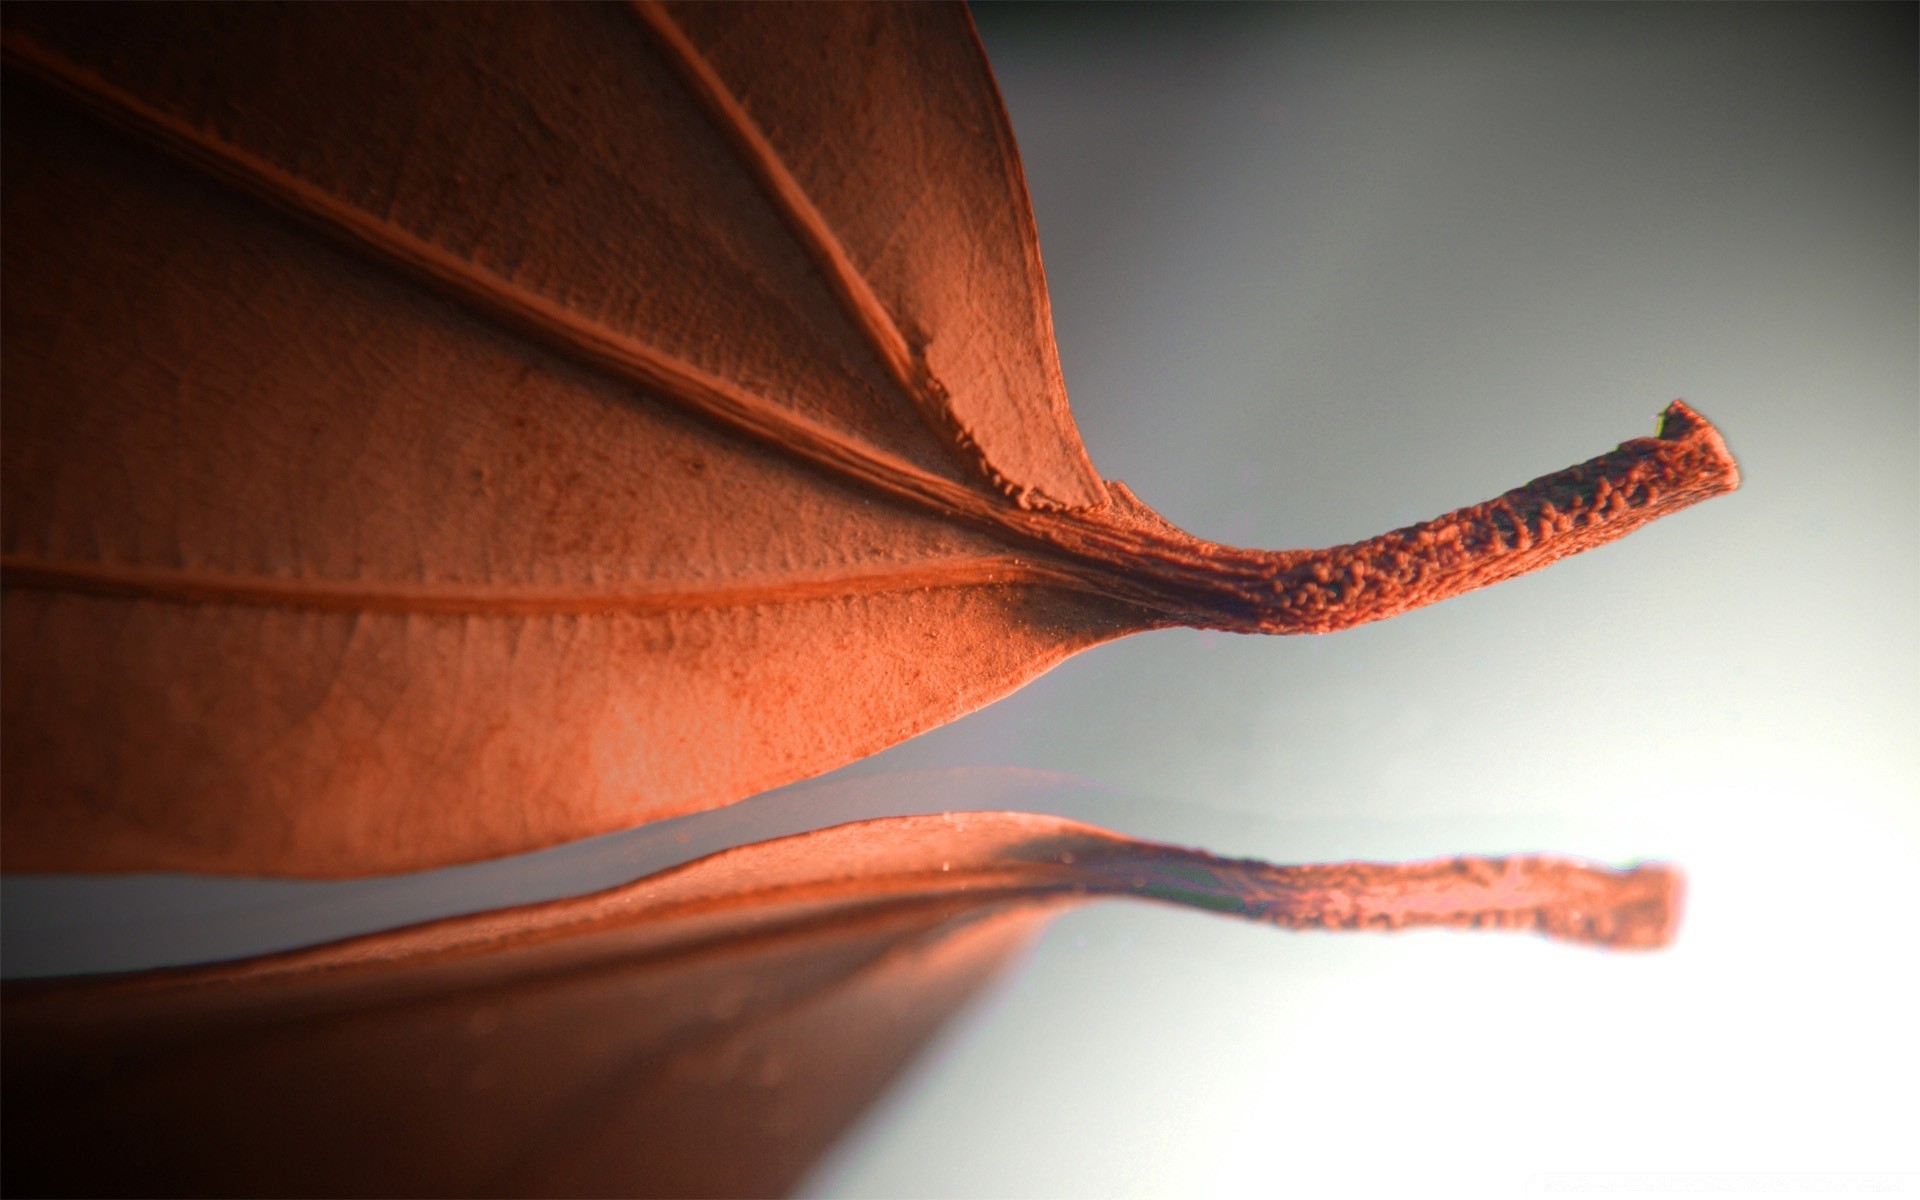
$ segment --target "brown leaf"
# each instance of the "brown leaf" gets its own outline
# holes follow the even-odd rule
[[[166,869],[318,875],[394,871],[512,853],[720,804],[842,764],[990,702],[1076,651],[1128,632],[1179,623],[1262,632],[1322,632],[1385,616],[1539,566],[1735,484],[1736,470],[1712,427],[1676,403],[1660,435],[1430,523],[1322,552],[1239,551],[1182,534],[1089,466],[1065,404],[1032,222],[1006,121],[964,10],[929,6],[10,6],[5,9],[4,862],[9,871]]]
[[[941,1022],[1050,916],[1091,896],[1135,895],[1297,927],[1497,926],[1628,948],[1664,943],[1675,919],[1678,877],[1657,865],[1622,871],[1544,857],[1282,867],[1131,840],[1074,822],[1010,812],[871,820],[731,850],[597,895],[463,917],[257,960],[96,980],[7,986],[4,1018],[7,1194],[773,1194],[785,1190]]]

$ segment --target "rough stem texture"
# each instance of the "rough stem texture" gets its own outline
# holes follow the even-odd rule
[[[5,8],[5,364],[3,529],[5,862],[9,870],[189,870],[325,876],[407,870],[509,854],[713,807],[834,768],[990,703],[1081,649],[1171,623],[1268,633],[1324,632],[1387,616],[1540,566],[1733,485],[1737,472],[1709,425],[1676,404],[1662,434],[1439,520],[1326,551],[1258,551],[1221,546],[1178,530],[1095,470],[1076,431],[1057,363],[1039,246],[1010,127],[965,10],[941,5],[98,6],[11,4]]]
[[[1662,516],[1738,487],[1739,471],[1718,430],[1686,404],[1675,400],[1663,413],[1657,436],[1630,440],[1607,454],[1542,477],[1488,501],[1357,543],[1310,551],[1249,551],[1199,540],[1168,525],[1116,484],[1118,516],[1135,524],[1069,515],[1051,519],[1044,531],[1077,555],[1127,577],[1111,588],[1159,610],[1175,623],[1235,631],[1279,634],[1326,633],[1386,618],[1543,567],[1558,559],[1610,542]]]

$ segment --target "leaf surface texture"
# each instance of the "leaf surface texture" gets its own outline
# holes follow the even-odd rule
[[[1736,473],[1712,427],[1680,408],[1664,434],[1439,521],[1325,552],[1238,551],[1178,532],[1087,462],[1059,378],[1036,239],[1007,122],[964,9],[941,6],[11,6],[5,11],[5,866],[16,871],[184,870],[317,876],[407,870],[509,854],[717,805],[838,766],[992,701],[1081,648],[1174,622],[1265,632],[1328,632],[1529,570],[1732,485]]]

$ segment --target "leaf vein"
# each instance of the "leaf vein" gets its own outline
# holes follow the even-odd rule
[[[733,430],[892,498],[990,527],[1001,524],[994,499],[931,473],[826,424],[787,411],[759,395],[607,327],[453,253],[136,96],[11,30],[4,37],[5,61],[107,123],[277,209],[381,265],[413,277],[575,361],[672,400]]]
[[[744,105],[657,0],[630,0],[630,8],[664,51],[668,61],[735,152],[818,269],[849,318],[860,331],[887,371],[932,429],[963,464],[1024,505],[1057,509],[1066,506],[1005,476],[954,413],[949,392],[932,371],[919,347],[913,346],[820,210]]]
[[[1074,577],[1029,560],[1011,556],[973,556],[920,563],[780,577],[745,578],[707,583],[682,581],[616,586],[601,590],[488,585],[471,583],[297,579],[191,569],[44,559],[24,555],[0,555],[0,581],[4,587],[180,603],[207,603],[329,611],[437,615],[526,616],[661,613],[811,602],[860,595],[972,586],[1031,584],[1084,588]]]

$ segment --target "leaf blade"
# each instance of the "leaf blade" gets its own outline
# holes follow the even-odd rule
[[[688,32],[680,66],[702,65],[777,158],[819,221],[780,211],[630,14],[589,9],[16,7],[7,10],[5,540],[6,867],[17,870],[175,869],[320,875],[400,870],[521,851],[714,805],[833,767],[992,701],[1078,650],[1129,632],[1179,623],[1267,632],[1326,632],[1537,567],[1734,484],[1737,474],[1712,428],[1694,420],[1486,505],[1357,545],[1315,552],[1238,551],[1176,531],[1119,486],[1088,492],[1053,358],[1037,249],[1003,113],[962,13],[939,8],[670,9]],[[793,20],[844,48],[870,33],[891,49],[847,77],[797,51]],[[957,154],[957,208],[927,200],[927,162]],[[881,89],[857,104],[835,87]]]

